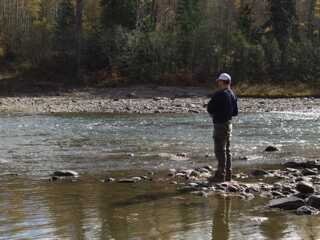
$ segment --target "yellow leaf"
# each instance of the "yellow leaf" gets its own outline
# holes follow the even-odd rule
[[[0,47],[0,58],[4,57],[5,53],[4,49]]]
[[[320,0],[317,0],[316,3],[315,11],[315,15],[316,17],[320,17]]]

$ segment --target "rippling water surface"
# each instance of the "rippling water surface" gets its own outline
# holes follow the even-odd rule
[[[143,170],[155,170],[176,167],[191,167],[215,162],[213,158],[205,156],[212,153],[212,122],[206,115],[103,115],[99,114],[53,115],[0,114],[0,239],[320,239],[319,217],[299,217],[292,214],[264,209],[265,200],[261,199],[248,202],[237,199],[226,199],[216,196],[206,199],[185,195],[177,195],[173,186],[154,182],[128,185],[102,183],[100,179],[108,173],[123,175],[128,174],[134,175]],[[233,140],[234,164],[248,167],[252,164],[266,164],[298,159],[318,159],[320,150],[319,144],[320,124],[320,114],[294,113],[254,113],[241,115],[234,123]],[[41,179],[58,169],[71,169],[79,172],[82,176],[79,182],[50,183]],[[263,151],[267,145],[275,145],[280,148],[279,152],[268,154]],[[176,153],[187,153],[190,159],[180,159],[172,158]]]

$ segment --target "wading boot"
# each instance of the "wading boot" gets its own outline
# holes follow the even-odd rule
[[[232,181],[232,172],[231,171],[227,171],[225,178],[225,181]]]
[[[225,176],[221,174],[215,174],[215,175],[208,178],[208,182],[211,183],[218,183],[225,182]]]

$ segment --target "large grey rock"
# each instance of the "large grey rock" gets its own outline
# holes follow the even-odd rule
[[[273,146],[269,146],[264,150],[267,152],[272,152],[279,151],[279,149]]]
[[[320,169],[320,162],[318,161],[308,161],[306,162],[287,162],[283,164],[285,167],[294,168],[312,168],[310,169],[315,168]]]
[[[318,209],[311,206],[303,206],[299,208],[296,211],[297,214],[300,215],[317,215],[319,214],[319,210]]]
[[[292,196],[292,197],[281,198],[272,200],[270,202],[268,205],[268,207],[273,208],[278,208],[286,210],[293,210],[297,209],[302,206],[304,206],[305,202],[302,199],[295,197]]]
[[[303,167],[302,164],[304,163],[296,162],[287,162],[282,165],[285,166],[287,168],[302,168]]]
[[[79,174],[77,172],[70,170],[58,170],[60,171],[56,171],[53,173],[53,177],[79,177]]]
[[[309,205],[318,209],[320,209],[320,195],[313,195],[309,197],[307,201],[307,202]]]
[[[140,181],[143,179],[140,177],[130,177],[132,178],[126,178],[120,179],[119,178],[118,183],[135,183]]]
[[[311,183],[302,181],[303,182],[299,182],[296,187],[297,190],[301,193],[306,194],[310,194],[314,193],[314,188],[312,184]]]

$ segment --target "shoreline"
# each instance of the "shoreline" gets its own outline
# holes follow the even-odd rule
[[[57,93],[44,96],[29,96],[7,97],[0,97],[0,112],[45,113],[98,113],[129,114],[133,113],[140,114],[167,113],[191,113],[193,114],[206,113],[206,105],[209,100],[208,96],[212,91],[202,88],[188,87],[190,88],[164,87],[129,87],[131,88],[99,89],[88,89],[81,91],[73,91],[61,94]],[[280,112],[284,111],[295,112],[316,112],[320,110],[320,98],[306,97],[282,98],[255,98],[239,97],[239,104],[240,112]]]

